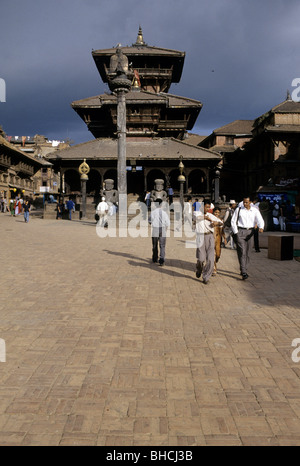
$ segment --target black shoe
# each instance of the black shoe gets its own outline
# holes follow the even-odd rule
[[[259,250],[254,251],[257,253],[262,252]]]
[[[153,258],[152,261],[153,263],[157,263],[158,261],[158,260]]]
[[[207,285],[208,284],[208,280],[203,279],[203,284]]]
[[[247,273],[243,273],[242,275],[242,279],[245,280],[249,277]]]
[[[196,268],[196,277],[199,278],[201,277],[202,272],[203,268],[202,264],[197,263]]]
[[[164,260],[160,259],[159,261],[159,265],[162,266],[164,265]]]

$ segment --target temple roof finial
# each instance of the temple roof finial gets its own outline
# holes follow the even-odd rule
[[[288,88],[287,93],[286,100],[288,101],[292,100],[289,89]]]
[[[148,45],[144,42],[143,35],[143,34],[141,26],[139,26],[139,29],[137,39],[135,44],[132,45]]]

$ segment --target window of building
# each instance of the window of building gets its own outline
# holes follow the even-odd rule
[[[234,143],[234,138],[231,136],[226,136],[225,143],[227,145],[233,145]]]

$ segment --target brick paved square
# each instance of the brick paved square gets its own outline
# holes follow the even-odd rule
[[[25,226],[8,215],[0,214],[2,264],[0,275],[2,290],[0,301],[0,337],[6,341],[6,362],[0,362],[0,445],[7,445],[189,446],[212,445],[300,445],[300,363],[292,361],[292,340],[300,337],[299,299],[297,291],[300,269],[300,264],[297,260],[276,262],[267,259],[267,249],[252,257],[250,278],[245,283],[240,279],[235,251],[222,250],[218,275],[206,286],[194,276],[195,250],[186,248],[181,239],[171,236],[167,241],[167,260],[163,268],[151,263],[151,238],[98,238],[94,226],[78,221],[56,221],[34,218]],[[23,244],[18,254],[12,250],[11,244]]]

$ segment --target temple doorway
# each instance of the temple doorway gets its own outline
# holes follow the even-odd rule
[[[189,190],[190,188],[192,194],[203,194],[207,192],[207,181],[205,173],[201,170],[200,169],[196,169],[191,171],[188,177],[188,182]]]
[[[80,194],[81,190],[81,187],[80,174],[78,170],[72,169],[67,169],[64,174],[65,192],[67,194]]]
[[[147,188],[149,191],[153,190],[155,186],[155,182],[153,182],[157,179],[163,179],[164,181],[164,189],[166,189],[166,180],[165,175],[162,170],[156,169],[154,169],[150,171],[147,176]]]
[[[89,173],[88,174],[88,180],[86,186],[86,191],[88,195],[94,196],[98,196],[101,188],[102,188],[102,181],[100,173],[97,170],[91,169]]]
[[[173,188],[174,192],[179,192],[180,190],[180,184],[178,181],[178,177],[180,174],[179,170],[177,169],[173,169],[169,174],[169,182],[171,187]]]
[[[130,170],[132,171],[127,171],[127,193],[130,194],[135,194],[142,195],[144,192],[144,175],[142,170],[134,170],[136,171]]]

